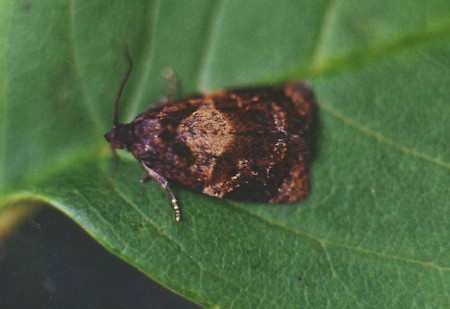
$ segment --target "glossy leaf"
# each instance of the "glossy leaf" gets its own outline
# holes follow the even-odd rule
[[[44,1],[22,1],[1,1],[2,49],[0,68],[6,69],[0,78],[0,112],[1,124],[0,173],[2,216],[21,217],[23,206],[50,204],[65,213],[109,250],[170,289],[206,307],[333,307],[395,308],[406,307],[450,307],[450,283],[449,216],[450,194],[450,73],[450,4],[444,1],[245,1],[133,1]],[[311,168],[311,194],[306,202],[294,205],[257,205],[215,199],[176,188],[176,193],[182,205],[183,221],[176,224],[164,191],[155,183],[142,186],[138,181],[145,174],[131,156],[123,156],[116,173],[112,174],[109,148],[102,135],[111,127],[112,102],[126,66],[122,51],[128,45],[136,66],[125,93],[121,119],[129,121],[165,93],[167,82],[160,73],[168,66],[175,71],[181,84],[180,94],[233,85],[264,84],[306,78],[313,86],[318,100],[319,130],[315,159]]]

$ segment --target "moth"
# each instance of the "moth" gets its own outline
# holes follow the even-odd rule
[[[173,208],[176,221],[181,219],[180,207],[176,198],[171,189],[173,183],[213,197],[255,202],[276,203],[292,203],[305,199],[309,193],[308,162],[310,154],[308,141],[313,119],[313,108],[314,96],[310,86],[302,81],[270,86],[213,91],[174,100],[146,110],[129,123],[121,123],[118,118],[121,95],[132,69],[133,64],[127,52],[129,66],[116,97],[114,108],[114,127],[104,136],[113,149],[125,149],[132,153],[147,173],[147,178],[157,181],[167,193]]]

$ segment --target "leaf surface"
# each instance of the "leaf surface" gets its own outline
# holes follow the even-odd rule
[[[0,17],[2,49],[0,68],[7,73],[0,76],[0,179],[3,214],[23,216],[23,205],[50,204],[65,213],[109,250],[170,289],[206,307],[327,307],[397,308],[450,307],[450,215],[450,90],[450,3],[443,1],[245,1],[133,1],[66,1],[47,0],[38,2],[18,1],[0,1]],[[167,67],[174,69],[181,84],[180,95],[220,87],[253,85],[305,79],[313,85],[318,101],[319,128],[316,157],[311,169],[311,194],[306,202],[294,205],[258,205],[215,199],[175,188],[183,210],[183,221],[177,225],[164,192],[155,182],[142,186],[138,181],[144,174],[138,163],[129,156],[123,157],[115,175],[111,174],[109,148],[102,135],[111,128],[112,103],[126,67],[123,50],[127,43],[136,66],[125,92],[122,113],[122,121],[129,121],[165,93],[168,84],[160,73]]]

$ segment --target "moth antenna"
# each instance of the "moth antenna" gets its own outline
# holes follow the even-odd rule
[[[114,107],[114,112],[113,123],[115,127],[120,124],[119,123],[119,119],[118,118],[120,103],[122,95],[124,89],[131,72],[133,67],[133,64],[128,48],[126,45],[124,53],[126,58],[128,62],[128,68],[121,83],[118,91],[116,95]]]

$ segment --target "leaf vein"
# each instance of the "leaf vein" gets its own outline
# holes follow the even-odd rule
[[[90,203],[89,199],[76,189],[73,190],[74,194],[79,196],[82,200],[84,200],[88,209],[90,209],[92,213],[94,213],[96,217],[100,220],[107,226],[110,231],[110,232],[116,239],[119,242],[126,248],[128,246],[126,241],[123,240],[116,232],[114,227],[98,210],[95,206]],[[54,203],[56,202],[52,201],[51,204],[59,205],[59,203]],[[57,207],[61,209],[67,209],[64,207]]]
[[[150,74],[153,61],[154,51],[155,46],[154,42],[153,42],[156,36],[155,31],[158,18],[157,18],[159,9],[160,1],[155,1],[155,5],[153,3],[152,10],[148,13],[153,16],[148,19],[152,21],[149,24],[151,33],[150,38],[144,49],[144,59],[140,76],[139,75],[137,86],[136,86],[129,103],[128,114],[126,118],[127,121],[133,119],[138,112],[138,108],[143,99],[144,94],[145,90],[148,86],[147,82]]]
[[[319,237],[305,231],[302,231],[286,225],[280,222],[263,216],[255,212],[232,201],[227,200],[228,203],[237,209],[254,217],[271,226],[273,226],[289,232],[317,242],[321,245],[332,246],[361,254],[383,258],[385,259],[399,261],[408,264],[412,264],[445,272],[450,272],[450,267],[438,265],[434,263],[421,261],[416,259],[379,252],[372,250],[336,242]]]
[[[206,269],[202,263],[198,260],[193,257],[181,243],[176,240],[165,233],[158,232],[158,235],[161,235],[169,241],[173,243],[178,247],[180,252],[196,264],[199,269],[201,273],[207,273],[214,277],[215,277],[232,286],[241,291],[241,287],[237,285],[230,279],[220,275],[214,271]],[[162,231],[151,219],[148,215],[141,211],[137,205],[127,198],[125,194],[117,188],[117,186],[108,178],[111,187],[128,205],[148,222],[153,226],[156,231]],[[259,300],[264,295],[257,295],[248,291],[246,291],[247,294]]]
[[[375,131],[359,123],[346,116],[336,109],[327,104],[320,103],[320,107],[334,117],[339,120],[343,123],[369,136],[382,143],[390,146],[397,149],[406,154],[411,156],[437,165],[445,168],[450,169],[450,163],[440,159],[418,151],[414,149],[402,144]]]
[[[320,243],[320,245],[324,252],[326,259],[329,264],[332,275],[341,285],[349,296],[353,299],[360,309],[361,308],[365,308],[359,303],[358,299],[354,293],[349,288],[341,278],[336,271],[333,265],[333,263],[328,251],[326,248],[326,244],[324,243]]]
[[[75,36],[74,27],[75,29],[74,20],[74,1],[72,0],[69,5],[69,13],[68,11],[69,19],[68,26],[69,30],[68,37],[69,37],[68,41],[70,44],[69,51],[70,49],[70,56],[73,60],[73,69],[81,85],[81,96],[82,98],[80,103],[85,109],[87,113],[95,125],[95,126],[98,131],[99,136],[103,130],[100,120],[93,108],[92,109],[93,104],[89,104],[90,98],[89,100],[88,92],[86,86],[86,80],[83,78],[81,78],[81,74],[79,68],[79,62],[76,56],[75,49]]]
[[[324,11],[323,18],[321,26],[314,50],[312,56],[311,65],[309,70],[313,72],[317,70],[320,66],[320,61],[321,63],[325,50],[327,41],[330,36],[332,28],[332,23],[337,11],[337,6],[338,0],[329,0],[326,8]]]

